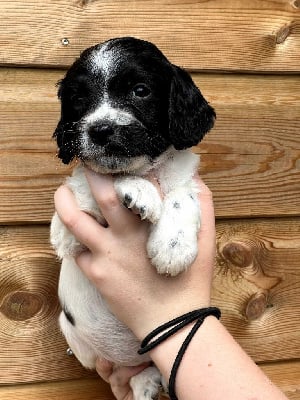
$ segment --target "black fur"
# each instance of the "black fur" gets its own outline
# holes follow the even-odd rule
[[[202,95],[200,91],[195,85],[190,76],[187,72],[177,66],[173,66],[174,75],[171,82],[169,106],[169,131],[172,143],[177,150],[185,149],[193,146],[200,142],[208,131],[213,127],[215,118],[216,116],[214,110],[207,102]]]
[[[65,308],[64,306],[63,311],[68,321],[74,326],[75,326],[75,321],[73,315],[68,311],[66,307]]]
[[[82,54],[69,69],[64,79],[59,82],[58,95],[61,101],[61,118],[54,133],[58,147],[58,156],[66,164],[76,157],[88,163],[90,157],[95,157],[94,153],[87,154],[83,150],[83,135],[89,135],[90,141],[101,150],[101,155],[127,157],[148,156],[151,160],[156,158],[172,145],[177,149],[183,149],[196,145],[213,126],[215,115],[214,110],[203,97],[188,74],[183,70],[171,64],[159,50],[151,43],[133,38],[117,38],[87,49]],[[99,120],[87,129],[84,124],[85,118],[99,107],[103,102],[105,95],[109,100],[109,105],[117,109],[125,111],[134,117],[131,124],[121,124],[116,121]],[[105,74],[100,70],[95,70],[91,62],[93,54],[100,52],[104,45],[106,52],[111,50],[116,62],[112,64],[112,70]],[[96,133],[105,133],[105,137],[97,138]],[[104,124],[107,129],[101,129]]]

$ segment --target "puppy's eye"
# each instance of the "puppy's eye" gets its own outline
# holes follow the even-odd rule
[[[84,98],[86,97],[75,94],[73,94],[71,97],[71,101],[76,104],[80,104],[86,99]]]
[[[144,98],[149,96],[151,92],[150,88],[148,87],[144,84],[138,84],[134,86],[133,90],[132,90],[134,95],[137,97]]]

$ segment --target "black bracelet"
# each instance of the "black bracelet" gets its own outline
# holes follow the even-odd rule
[[[213,307],[208,307],[206,308],[198,309],[176,318],[160,326],[148,334],[142,342],[138,354],[141,355],[151,350],[184,327],[194,321],[197,320],[181,346],[174,362],[169,379],[169,396],[171,400],[178,400],[175,391],[175,379],[180,363],[187,348],[196,332],[202,324],[207,316],[213,315],[219,320],[221,316],[221,312],[219,308]],[[156,335],[159,338],[155,339]]]

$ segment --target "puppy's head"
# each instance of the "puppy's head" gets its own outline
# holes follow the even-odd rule
[[[58,95],[61,101],[61,118],[54,133],[59,149],[58,155],[64,163],[69,163],[75,156],[95,171],[105,173],[130,172],[150,163],[172,145],[178,150],[187,148],[197,144],[212,127],[216,114],[203,97],[188,74],[182,69],[171,64],[161,52],[151,43],[133,38],[113,39],[85,50],[69,69],[64,79],[59,82]]]

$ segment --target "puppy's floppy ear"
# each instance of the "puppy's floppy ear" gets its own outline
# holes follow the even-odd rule
[[[174,147],[178,150],[188,148],[195,145],[201,141],[204,136],[213,126],[216,115],[214,110],[203,97],[200,91],[196,86],[188,73],[182,69],[172,64],[174,74],[171,82],[169,104],[169,134]]]
[[[74,127],[74,123],[69,122],[64,122],[63,118],[63,114],[61,110],[61,118],[53,134],[53,138],[56,139],[58,148],[58,156],[65,165],[71,162],[75,156],[76,150],[76,145],[75,134],[73,129]],[[57,83],[58,89],[58,97],[61,101],[62,93],[63,80],[61,80]]]

